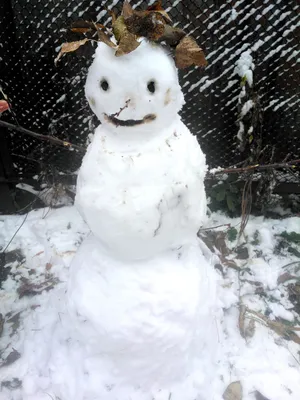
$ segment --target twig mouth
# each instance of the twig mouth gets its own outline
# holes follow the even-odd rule
[[[110,115],[105,114],[105,119],[116,126],[125,127],[131,127],[140,125],[154,121],[156,119],[156,115],[154,114],[150,114],[146,115],[143,119],[139,120],[127,119],[129,120],[121,120],[112,115],[108,116]]]

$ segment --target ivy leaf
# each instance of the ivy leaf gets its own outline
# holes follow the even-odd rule
[[[228,229],[227,234],[228,240],[231,242],[235,241],[237,237],[238,233],[238,231],[233,227],[232,227]]]
[[[56,65],[57,63],[62,56],[66,53],[73,52],[77,50],[80,47],[87,43],[89,40],[90,39],[86,38],[85,39],[78,41],[66,43],[63,43],[60,51],[54,62]]]
[[[189,67],[193,65],[200,66],[206,66],[207,64],[203,50],[199,47],[197,43],[193,38],[189,36],[185,36],[180,42],[177,46],[175,52],[175,61],[177,68],[182,69]]]

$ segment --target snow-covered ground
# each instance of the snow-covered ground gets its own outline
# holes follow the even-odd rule
[[[278,220],[251,216],[243,237],[237,242],[236,231],[239,227],[239,219],[230,219],[223,214],[213,213],[209,220],[209,227],[223,226],[210,230],[202,230],[199,234],[206,244],[205,252],[219,273],[219,296],[224,308],[223,334],[223,355],[220,368],[223,391],[230,386],[223,398],[231,400],[239,399],[248,400],[299,400],[300,396],[300,327],[300,297],[300,225],[298,216]],[[6,251],[6,259],[1,258],[0,275],[2,279],[0,294],[0,399],[20,399],[19,395],[21,383],[18,374],[27,361],[22,359],[23,343],[28,316],[37,313],[41,317],[46,309],[50,293],[61,292],[66,286],[69,265],[79,245],[90,231],[74,207],[65,207],[57,210],[42,209],[33,211],[26,216],[0,216],[0,248],[4,249],[18,228],[23,224]],[[214,396],[207,387],[208,399],[218,400],[222,398],[219,394]],[[45,312],[45,324],[48,319]],[[44,399],[52,397],[46,394]]]

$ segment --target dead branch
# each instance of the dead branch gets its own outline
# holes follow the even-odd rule
[[[43,141],[47,141],[52,143],[52,144],[64,147],[70,149],[70,150],[75,149],[79,151],[84,153],[86,152],[86,148],[70,143],[71,142],[61,140],[53,136],[40,134],[27,129],[20,126],[16,125],[3,121],[0,120],[0,125],[12,130],[15,130],[22,133]]]

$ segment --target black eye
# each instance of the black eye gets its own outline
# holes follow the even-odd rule
[[[149,92],[151,93],[155,93],[156,87],[156,85],[154,81],[149,81],[147,87]]]
[[[100,84],[102,89],[105,91],[107,91],[109,89],[109,85],[106,79],[104,79],[100,82],[102,83]]]

